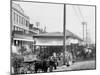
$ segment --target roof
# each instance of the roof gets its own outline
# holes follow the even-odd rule
[[[39,34],[35,36],[63,36],[61,32],[49,32],[48,34],[48,32],[44,34]]]
[[[24,13],[24,11],[19,4],[17,4],[13,2],[12,3],[12,7],[18,10],[22,13]]]
[[[63,32],[46,32],[48,33],[38,34],[37,34],[32,37],[38,37],[36,38],[41,37],[63,37]],[[82,39],[81,38],[70,31],[68,30],[66,30],[66,37],[70,37],[78,39],[82,41]]]

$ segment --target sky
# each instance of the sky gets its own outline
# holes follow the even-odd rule
[[[30,23],[34,24],[35,26],[36,22],[40,22],[40,28],[44,28],[46,25],[46,31],[49,32],[62,32],[63,30],[63,15],[64,17],[63,12],[64,14],[63,10],[64,12],[63,7],[64,7],[63,4],[53,4],[41,3],[25,2],[19,2],[15,1],[13,2],[19,4],[24,11],[24,12],[28,17],[29,15],[30,20]],[[80,37],[82,38],[83,36],[83,30],[82,23],[83,21],[87,22],[87,28],[88,34],[92,42],[95,42],[95,7],[88,6],[84,6],[70,5],[66,5],[66,29],[67,29],[74,33]]]

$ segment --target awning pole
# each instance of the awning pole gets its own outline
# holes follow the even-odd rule
[[[64,53],[63,63],[65,66],[65,57],[66,45],[66,4],[64,4],[64,13],[63,18],[64,16],[63,23],[63,33],[64,35],[63,46],[64,44],[63,49],[63,55]]]

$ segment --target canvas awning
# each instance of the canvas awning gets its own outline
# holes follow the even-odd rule
[[[34,40],[32,36],[33,35],[21,34],[15,33],[13,37],[13,40],[20,40],[25,41],[34,42]]]
[[[17,38],[13,38],[13,40],[18,40],[25,41],[34,42],[34,40],[33,39],[29,39]]]

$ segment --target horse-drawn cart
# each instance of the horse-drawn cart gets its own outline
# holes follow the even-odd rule
[[[34,66],[35,60],[33,61],[24,61],[21,63],[22,65],[20,68],[20,73],[23,74],[34,73]]]

